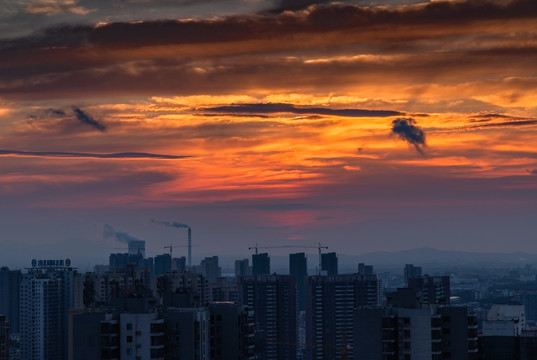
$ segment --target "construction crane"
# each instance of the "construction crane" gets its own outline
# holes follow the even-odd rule
[[[318,256],[319,266],[318,268],[320,272],[322,265],[322,249],[328,249],[328,247],[326,246],[322,246],[321,243],[318,243],[318,246],[304,245],[291,245],[269,246],[259,246],[256,242],[256,245],[252,247],[249,247],[249,250],[255,250],[255,254],[257,255],[259,249],[264,249],[285,248],[314,248],[318,249]]]
[[[200,246],[198,245],[178,245],[170,244],[169,246],[165,246],[162,248],[169,249],[170,253],[170,256],[173,260],[173,254],[172,256],[173,250],[173,248],[183,247]]]

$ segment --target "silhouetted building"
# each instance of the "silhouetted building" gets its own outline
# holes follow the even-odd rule
[[[425,276],[417,277],[409,277],[407,281],[407,287],[421,293],[421,302],[427,304],[437,304],[450,305],[450,276]]]
[[[254,341],[254,316],[248,308],[227,302],[223,303],[214,303],[209,306],[210,318],[210,358],[213,360],[255,360]]]
[[[523,294],[522,298],[522,302],[525,308],[526,320],[527,323],[533,326],[537,326],[537,291],[528,291]]]
[[[297,289],[297,307],[299,311],[305,311],[305,292],[307,277],[307,261],[305,253],[296,253],[289,255],[289,269],[290,275],[294,276],[295,278]]]
[[[109,257],[109,267],[110,271],[121,271],[125,269],[128,263],[128,259],[129,255],[128,253],[116,253],[114,254],[110,254]]]
[[[217,302],[231,302],[238,303],[238,281],[232,281],[228,278],[222,277],[218,277],[214,283],[209,283],[210,299],[210,303]]]
[[[374,273],[373,266],[371,265],[366,265],[363,263],[359,263],[358,266],[358,274],[361,275],[373,275]]]
[[[171,255],[169,254],[161,254],[163,255],[159,255],[155,256],[154,263],[154,276],[158,276],[165,273],[170,273],[172,270],[172,262]]]
[[[178,272],[169,273],[163,274],[156,278],[156,288],[154,292],[156,296],[163,297],[163,294],[181,292],[187,292],[192,294],[197,304],[202,306],[209,302],[210,299],[209,294],[209,287],[207,279],[201,274],[185,272],[180,273]]]
[[[247,277],[241,277],[239,289],[241,303],[254,311],[256,356],[260,360],[296,360],[297,336],[296,307],[296,285],[294,275],[273,275],[262,275]]]
[[[182,272],[186,271],[186,259],[185,257],[181,257],[179,258],[173,258],[172,265],[172,271],[175,271]]]
[[[102,311],[92,312],[88,312],[71,310],[69,314],[70,319],[69,334],[69,360],[85,360],[108,359],[114,359],[106,355],[114,354],[119,360],[119,338],[113,339],[109,337],[110,333],[107,329],[110,325],[106,321],[106,312]],[[119,329],[113,333],[118,333]],[[116,324],[117,329],[120,326]],[[105,325],[100,324],[105,322]]]
[[[338,273],[338,262],[337,255],[334,251],[330,253],[322,254],[321,257],[321,270],[324,272],[323,275],[337,275]]]
[[[459,360],[477,359],[478,344],[477,339],[477,322],[476,317],[467,307],[438,307],[434,306],[422,308],[358,308],[354,310],[354,358],[372,360],[397,360],[401,359],[430,360],[450,359]]]
[[[249,261],[248,259],[244,259],[242,260],[235,260],[235,275],[236,277],[243,276],[248,276],[252,275],[252,269],[249,265]]]
[[[216,282],[216,279],[221,276],[221,269],[219,266],[219,261],[218,256],[213,256],[211,257],[205,257],[201,262],[200,266],[201,274],[206,277],[209,283],[213,283]]]
[[[19,325],[20,319],[20,292],[21,270],[10,271],[8,267],[2,267],[0,270],[0,314],[6,315],[6,319],[9,323],[11,333],[19,333],[20,329]]]
[[[5,315],[0,315],[0,360],[8,360],[9,358],[10,340],[10,327]]]
[[[128,254],[131,255],[140,255],[143,259],[145,256],[145,241],[141,240],[130,240],[128,243]]]
[[[174,360],[177,359],[189,359],[210,360],[210,337],[209,333],[210,325],[210,318],[208,308],[167,308],[162,311],[161,316],[166,324],[166,350],[164,359]]]
[[[422,268],[420,267],[415,266],[412,264],[406,264],[404,268],[404,280],[405,286],[408,285],[408,279],[414,277],[421,277],[422,275]]]
[[[308,359],[340,359],[343,355],[353,358],[352,344],[354,336],[353,311],[356,307],[367,306],[378,306],[380,301],[378,294],[378,280],[376,275],[365,276],[354,274],[347,275],[319,276],[309,276],[306,291],[306,342],[308,346],[306,350]]]
[[[252,275],[263,275],[270,274],[270,258],[267,253],[263,253],[259,254],[253,254],[252,257]]]

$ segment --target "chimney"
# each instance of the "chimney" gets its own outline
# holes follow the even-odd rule
[[[192,228],[188,227],[188,266],[190,267],[192,266],[192,262],[191,245],[192,245],[191,238],[191,229]]]

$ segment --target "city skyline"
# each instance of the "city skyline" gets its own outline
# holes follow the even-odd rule
[[[442,250],[537,253],[536,231],[537,195],[537,120],[536,3],[530,0],[436,1],[375,0],[339,1],[232,0],[212,1],[148,1],[98,2],[86,0],[37,0],[24,3],[8,0],[0,11],[0,220],[2,251],[0,263],[13,267],[25,266],[33,258],[73,258],[76,251],[93,264],[124,245],[115,236],[106,236],[105,228],[146,241],[148,255],[168,253],[167,245],[187,246],[187,229],[168,225],[174,223],[191,227],[194,256],[250,254],[249,247],[295,245],[297,250],[320,243],[331,248],[327,251],[349,255],[429,247]]]

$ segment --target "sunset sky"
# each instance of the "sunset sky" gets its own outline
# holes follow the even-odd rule
[[[26,266],[33,257],[72,258],[81,262],[107,262],[108,254],[123,245],[103,235],[104,225],[147,241],[147,255],[164,254],[166,244],[186,245],[186,230],[156,225],[151,219],[180,222],[192,226],[195,255],[249,254],[249,245],[314,245],[320,242],[339,253],[358,254],[379,250],[395,251],[427,246],[439,249],[492,252],[537,251],[537,4],[536,0],[390,1],[181,0],[2,0],[0,10],[0,265]],[[173,255],[185,255],[182,248]]]

